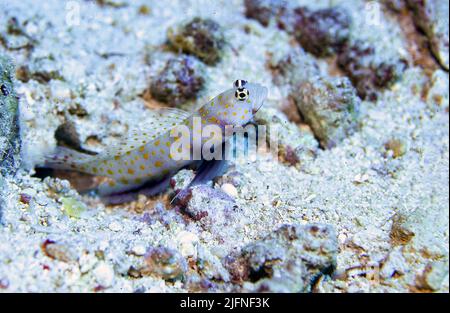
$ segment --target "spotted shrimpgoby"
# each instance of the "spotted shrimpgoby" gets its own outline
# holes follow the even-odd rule
[[[165,109],[157,113],[159,117],[145,125],[141,125],[129,132],[128,136],[118,144],[110,147],[95,155],[86,154],[64,147],[58,146],[54,152],[47,157],[43,166],[58,169],[72,170],[106,178],[98,186],[95,191],[108,203],[120,203],[132,200],[139,194],[152,195],[162,192],[169,186],[170,178],[180,170],[195,162],[199,163],[196,175],[189,186],[193,186],[214,178],[219,172],[223,170],[224,160],[194,160],[190,158],[178,160],[173,156],[173,144],[180,138],[173,135],[173,130],[180,125],[186,126],[191,135],[190,144],[195,141],[196,136],[200,136],[199,141],[202,146],[211,138],[204,138],[194,124],[199,121],[203,129],[208,125],[217,125],[224,133],[226,125],[243,126],[252,121],[255,113],[260,109],[268,95],[268,89],[260,84],[248,82],[244,80],[238,80],[233,83],[233,87],[221,93],[192,113],[176,109]],[[217,144],[223,144],[228,138],[223,135],[220,140]],[[192,145],[186,148],[192,150]]]

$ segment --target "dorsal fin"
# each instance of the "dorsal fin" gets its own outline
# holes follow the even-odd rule
[[[128,132],[126,136],[117,143],[109,147],[100,153],[103,158],[107,159],[113,156],[121,155],[133,150],[154,140],[164,133],[181,124],[188,118],[191,116],[191,113],[179,109],[171,108],[166,108],[162,109],[157,109],[152,111],[154,117],[149,122],[141,123],[139,126],[131,128]]]

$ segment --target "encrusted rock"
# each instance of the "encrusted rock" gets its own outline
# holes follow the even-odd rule
[[[18,167],[20,160],[20,143],[18,117],[18,99],[14,89],[13,82],[14,67],[11,62],[7,57],[0,55],[0,172],[2,175],[13,174]]]
[[[203,65],[193,57],[189,56],[179,56],[181,57],[171,59],[167,62],[164,68],[152,82],[150,88],[151,95],[156,99],[167,104],[177,106],[191,99],[195,99],[198,93],[203,87],[205,81],[203,77]]]
[[[231,254],[226,258],[225,263],[231,274],[234,281],[241,281],[253,282],[245,288],[251,291],[290,292],[305,292],[310,291],[311,286],[320,275],[332,273],[336,263],[336,255],[338,251],[337,237],[333,227],[322,224],[315,224],[303,225],[294,224],[290,225],[284,225],[261,240],[257,241],[246,246],[236,255]]]
[[[368,43],[360,40],[356,40],[353,42],[345,45],[338,58],[338,62],[340,66],[347,74],[356,88],[360,97],[364,99],[373,100],[377,100],[377,91],[390,87],[401,78],[403,73],[407,67],[407,61],[400,57],[396,58],[385,59],[377,57],[377,53],[375,51],[375,47]]]
[[[317,56],[328,56],[339,51],[343,45],[347,42],[350,34],[351,18],[345,9],[338,7],[332,7],[313,11],[305,7],[300,7],[295,9],[295,23],[294,34],[304,49],[309,52]]]
[[[449,1],[433,0],[407,0],[408,5],[412,10],[415,16],[414,20],[417,26],[425,33],[429,40],[432,53],[434,54],[442,66],[448,71],[449,69]]]
[[[276,79],[280,84],[287,84],[291,85],[290,95],[297,106],[304,120],[312,130],[315,136],[324,148],[330,148],[335,146],[339,142],[353,133],[358,127],[359,112],[361,100],[357,95],[355,89],[346,77],[332,77],[322,71],[315,60],[301,49],[296,49],[281,59],[273,65]],[[309,146],[313,149],[313,144]]]
[[[328,148],[334,147],[336,144],[353,133],[358,128],[358,123],[360,100],[350,82],[347,78],[337,77],[317,77],[300,85],[296,97],[297,105],[301,113],[305,120],[311,128],[323,147]]]
[[[185,260],[178,251],[165,247],[159,247],[155,248],[151,248],[146,252],[145,258],[146,266],[141,270],[141,274],[146,275],[155,275],[159,276],[165,280],[170,280],[183,279],[187,270],[187,265]]]
[[[154,223],[158,222],[165,226],[166,228],[170,228],[170,225],[175,224],[183,224],[184,222],[182,216],[175,210],[167,210],[160,202],[155,205],[153,212],[147,212],[143,214],[142,221],[150,225],[154,224]]]
[[[168,34],[169,40],[173,47],[186,53],[194,55],[207,64],[213,65],[220,61],[223,49],[226,41],[221,27],[218,23],[211,19],[204,19],[196,17],[186,24],[181,26],[175,30],[169,29]]]
[[[191,195],[184,210],[190,217],[196,221],[199,221],[202,226],[208,229],[213,228],[219,225],[225,225],[230,222],[232,214],[234,210],[234,199],[220,189],[215,189],[205,185],[199,185],[191,188]]]

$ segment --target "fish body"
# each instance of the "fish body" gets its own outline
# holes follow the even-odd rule
[[[267,96],[268,89],[258,84],[249,83],[245,82],[246,98],[238,97],[236,87],[226,90],[192,113],[174,109],[165,110],[156,121],[138,129],[131,131],[127,139],[118,145],[111,147],[96,155],[88,155],[66,148],[58,147],[55,153],[47,159],[45,167],[73,170],[108,178],[96,188],[101,197],[124,192],[128,190],[134,190],[153,181],[159,181],[174,174],[194,161],[192,157],[192,145],[197,141],[202,147],[208,140],[211,145],[211,138],[202,137],[202,129],[209,125],[217,125],[223,133],[227,125],[238,126],[243,126],[252,120],[255,113],[262,105]],[[179,129],[189,132],[189,142],[186,148],[190,151],[189,157],[181,159],[175,158],[173,153],[181,149],[174,150],[174,146],[180,138],[180,134],[174,137],[174,132]],[[226,136],[222,136],[216,140],[224,141]],[[223,142],[215,142],[216,145]]]

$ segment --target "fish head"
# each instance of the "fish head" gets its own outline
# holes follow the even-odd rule
[[[254,115],[262,106],[268,95],[268,89],[265,87],[257,83],[253,83],[244,81],[244,85],[238,87],[234,85],[234,87],[224,92],[217,97],[213,102],[218,104],[215,108],[215,112],[222,123],[226,125],[243,125],[252,120]]]

